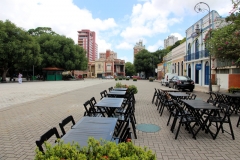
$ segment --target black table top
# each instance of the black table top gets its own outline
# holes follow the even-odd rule
[[[164,89],[159,89],[165,92],[178,92],[180,91],[172,88],[168,88]]]
[[[234,98],[240,98],[240,94],[228,93],[220,93],[220,94],[228,96]]]
[[[220,109],[218,108],[217,107],[210,104],[204,101],[200,100],[182,100],[184,103],[191,107],[195,109],[206,109],[210,110],[215,109]]]
[[[129,88],[113,88],[114,91],[125,91]]]
[[[74,125],[73,129],[70,130],[60,139],[63,140],[65,144],[66,143],[78,142],[80,146],[87,146],[87,142],[89,137],[95,137],[93,138],[100,140],[102,137],[102,139],[110,141],[112,138],[117,121],[117,118],[113,118],[95,117],[83,117],[81,120]]]
[[[117,91],[113,90],[109,92],[108,95],[125,95],[126,93],[126,91]]]
[[[186,92],[168,92],[169,95],[176,97],[188,97],[190,95],[185,93]]]
[[[121,107],[122,103],[124,99],[125,98],[110,98],[104,97],[104,98],[100,100],[100,101],[95,104],[95,106],[102,107],[106,107],[117,108]]]

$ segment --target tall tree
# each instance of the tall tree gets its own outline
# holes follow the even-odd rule
[[[131,62],[126,62],[125,65],[125,73],[127,76],[131,76],[136,74],[136,72],[134,66]]]
[[[19,27],[18,27],[14,24],[8,20],[4,21],[6,22],[0,21],[0,68],[2,71],[2,81],[6,81],[6,75],[8,71],[10,68],[23,69],[27,67],[29,67],[29,65],[40,64],[42,59],[39,57],[39,53],[40,49],[38,44],[26,31]]]
[[[68,70],[85,70],[87,67],[87,60],[85,51],[79,46],[74,44],[74,41],[70,38],[56,34],[51,34],[56,32],[50,31],[48,32],[50,33],[43,32],[36,29],[36,34],[35,32],[31,32],[32,35],[34,35],[40,46],[41,50],[41,55],[43,59],[42,65],[38,67],[40,68],[49,67],[57,67],[62,68]]]
[[[233,65],[240,65],[240,16],[239,12],[232,12],[230,16],[226,17],[226,22],[230,23],[228,25],[218,29],[210,30],[206,35],[204,41],[205,39],[207,49],[209,50],[212,55],[218,59],[223,60],[229,60],[233,62]],[[234,8],[238,6],[239,2],[236,5],[234,2]]]

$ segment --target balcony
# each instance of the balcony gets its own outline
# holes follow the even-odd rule
[[[184,55],[184,61],[191,61],[200,59],[209,57],[209,51],[207,50],[202,50],[200,51],[186,55],[185,57]]]

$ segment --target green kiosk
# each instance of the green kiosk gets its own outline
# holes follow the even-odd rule
[[[62,80],[62,72],[65,70],[61,68],[51,67],[46,67],[48,68],[43,68],[42,71],[43,71],[44,79],[47,81],[58,81]]]

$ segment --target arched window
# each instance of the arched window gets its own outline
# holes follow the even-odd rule
[[[199,43],[198,39],[196,39],[195,44],[195,52],[198,52],[199,50]]]
[[[191,54],[191,44],[189,42],[188,47],[188,52],[187,53],[188,55]]]

